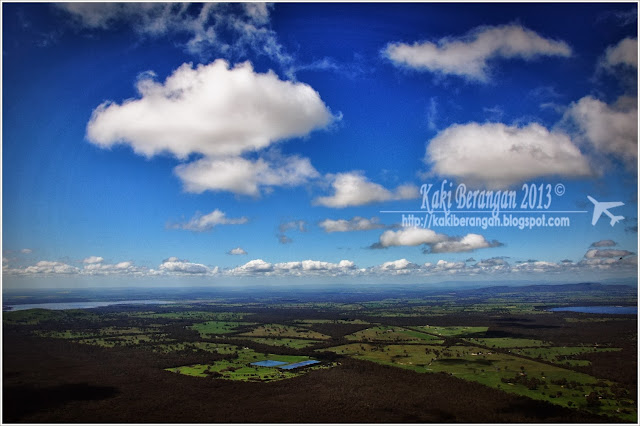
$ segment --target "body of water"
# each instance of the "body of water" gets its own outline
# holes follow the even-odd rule
[[[14,311],[30,309],[47,309],[54,310],[77,309],[85,309],[109,306],[114,305],[123,305],[166,304],[175,303],[171,301],[159,300],[128,300],[124,301],[105,301],[83,302],[56,302],[50,303],[28,304],[8,305],[3,307],[3,311]]]
[[[567,311],[572,312],[588,313],[599,314],[633,314],[637,315],[637,306],[580,306],[576,307],[563,307],[553,308],[549,311],[559,312],[563,312]]]

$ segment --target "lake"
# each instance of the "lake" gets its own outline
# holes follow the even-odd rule
[[[597,314],[633,314],[637,315],[637,306],[580,306],[576,307],[563,307],[553,308],[549,311],[559,312],[563,312],[567,311],[572,312],[588,313]]]
[[[54,310],[77,309],[85,309],[109,306],[114,305],[134,305],[157,304],[168,304],[176,302],[161,300],[127,300],[125,301],[105,301],[83,302],[54,302],[50,303],[28,304],[9,305],[3,306],[3,311],[14,311],[30,309],[47,309]]]

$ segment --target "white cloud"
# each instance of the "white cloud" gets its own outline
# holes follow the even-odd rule
[[[107,275],[114,274],[141,275],[146,272],[145,268],[136,267],[131,261],[125,261],[114,264],[104,264],[99,262],[89,263],[85,265],[82,271],[83,274],[94,275]]]
[[[496,241],[489,242],[482,235],[476,234],[468,234],[462,237],[453,237],[443,234],[439,234],[430,229],[414,227],[406,227],[396,231],[392,230],[388,230],[381,234],[378,242],[373,244],[370,248],[384,248],[396,246],[413,246],[426,245],[425,253],[467,252],[483,248],[488,248],[501,246],[502,244]]]
[[[379,223],[378,218],[374,217],[370,219],[356,216],[348,220],[342,219],[334,220],[330,219],[326,219],[319,223],[319,226],[323,228],[325,232],[329,233],[338,232],[363,231],[383,228],[386,226]]]
[[[419,194],[417,186],[408,184],[398,186],[395,190],[391,191],[378,184],[371,182],[360,172],[348,172],[329,175],[326,176],[332,181],[331,185],[335,193],[330,196],[318,197],[314,200],[314,204],[336,208],[342,208],[392,200],[400,200],[418,198]]]
[[[610,70],[620,65],[631,67],[637,69],[638,67],[638,40],[627,37],[614,46],[611,46],[607,48],[603,57],[600,62],[600,66]]]
[[[438,234],[434,231],[430,229],[411,227],[406,227],[396,231],[392,230],[388,230],[381,234],[379,238],[379,242],[373,246],[383,248],[395,246],[416,246],[426,244],[434,244],[445,241],[449,238],[443,234]]]
[[[246,263],[231,270],[230,272],[232,275],[237,274],[241,275],[245,274],[260,273],[269,272],[273,271],[273,265],[260,259],[255,259]]]
[[[306,260],[302,261],[297,261],[280,263],[274,264],[274,271],[279,272],[290,273],[294,271],[311,272],[326,272],[324,271],[334,272],[342,270],[350,270],[355,268],[355,264],[351,261],[347,260],[341,260],[338,264],[329,262],[312,260]]]
[[[445,253],[468,252],[483,248],[487,248],[500,246],[501,244],[495,241],[491,242],[487,241],[482,235],[476,234],[468,234],[461,238],[450,238],[449,240],[437,242],[434,244],[430,245],[430,253]]]
[[[454,262],[448,261],[441,259],[434,265],[433,269],[437,271],[443,271],[441,270],[450,271],[461,270],[466,268],[466,266],[464,262]]]
[[[93,143],[104,148],[119,144],[128,144],[139,154],[150,157],[166,151],[183,160],[195,153],[207,156],[230,156],[262,149],[280,140],[307,135],[312,130],[326,127],[334,118],[317,93],[308,84],[280,80],[274,72],[256,73],[248,61],[231,68],[226,61],[219,59],[211,63],[194,67],[190,64],[183,64],[161,83],[154,81],[152,73],[146,73],[138,80],[137,89],[141,98],[126,100],[121,104],[106,102],[96,108],[87,126],[87,138]]]
[[[300,185],[320,176],[308,159],[294,155],[282,156],[274,148],[252,160],[241,156],[260,152],[280,141],[307,135],[315,129],[325,128],[335,119],[316,91],[304,83],[280,80],[274,72],[256,73],[249,62],[230,67],[225,60],[217,60],[207,65],[183,64],[161,83],[154,81],[152,73],[142,74],[137,85],[140,98],[127,100],[121,104],[105,102],[95,109],[87,126],[87,140],[103,148],[121,144],[129,145],[138,154],[149,157],[165,152],[185,161],[198,154],[200,158],[178,165],[174,170],[187,192],[228,191],[238,194],[258,196],[263,188]]]
[[[210,268],[205,265],[197,263],[193,263],[186,261],[182,260],[178,260],[175,258],[170,258],[162,263],[159,267],[160,272],[182,274],[194,275],[198,275],[216,273],[218,269],[217,267],[213,269]]]
[[[308,159],[295,156],[277,157],[273,162],[260,158],[254,161],[239,157],[211,158],[206,157],[190,163],[180,165],[175,168],[175,172],[182,181],[186,192],[201,193],[207,190],[216,191],[227,191],[242,195],[258,196],[262,188],[276,186],[295,186],[303,184],[319,176],[317,172]]]
[[[23,248],[25,249],[21,249],[20,252],[24,254],[31,254],[32,252],[32,250],[28,248]]]
[[[26,267],[23,272],[27,274],[76,274],[80,272],[79,268],[61,262],[53,261],[47,261],[43,260],[36,263],[36,265]]]
[[[609,249],[601,250],[595,249],[591,249],[586,252],[584,257],[588,259],[597,258],[621,258],[627,256],[632,255],[635,253],[625,250],[621,250]]]
[[[101,263],[105,260],[101,257],[97,256],[89,256],[83,260],[83,263],[88,264],[92,264]]]
[[[398,260],[385,262],[380,266],[381,269],[386,270],[401,270],[416,269],[420,267],[420,266],[403,258]]]
[[[410,44],[402,43],[389,43],[382,53],[396,65],[430,71],[435,73],[459,75],[470,80],[485,82],[489,79],[489,66],[488,61],[495,58],[518,58],[530,60],[543,56],[556,56],[567,57],[571,55],[571,48],[564,42],[545,38],[533,31],[516,24],[497,26],[485,26],[476,28],[463,37],[449,37],[441,39],[435,43],[427,41]]]
[[[184,3],[78,3],[59,3],[59,8],[69,13],[75,25],[92,30],[110,30],[124,23],[129,26],[142,37],[156,38],[171,36],[172,42],[182,44],[189,53],[203,57],[211,56],[246,57],[249,51],[264,55],[284,65],[289,64],[293,58],[285,52],[274,31],[270,29],[270,5],[263,3],[230,4],[226,3],[207,3],[199,5]]]
[[[199,232],[209,231],[214,227],[220,225],[233,225],[244,224],[248,222],[248,218],[244,217],[234,218],[228,218],[225,213],[218,209],[216,209],[210,213],[204,215],[197,213],[189,222],[171,225],[171,227]]]
[[[587,96],[582,98],[577,102],[571,104],[565,113],[564,120],[575,123],[581,137],[594,147],[600,153],[609,154],[622,160],[629,169],[633,170],[637,165],[638,147],[637,143],[638,135],[638,119],[637,98],[620,97],[615,104],[609,105],[591,96]]]
[[[587,160],[566,134],[555,131],[550,131],[535,122],[522,127],[510,126],[500,123],[467,123],[469,124],[455,124],[437,134],[428,144],[424,161],[432,167],[432,171],[441,176],[453,177],[469,185],[482,185],[493,189],[504,188],[532,179],[550,176],[581,177],[589,176],[593,173]]]
[[[247,253],[245,250],[240,247],[236,247],[227,252],[227,254],[234,255],[246,255]]]
[[[235,268],[226,271],[227,274],[232,276],[255,275],[253,274],[272,276],[293,276],[324,275],[335,276],[356,273],[357,269],[353,261],[347,260],[342,260],[336,263],[314,260],[292,261],[272,264],[261,259],[255,259]]]

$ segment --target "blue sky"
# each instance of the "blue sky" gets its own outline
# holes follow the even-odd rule
[[[269,283],[423,283],[447,281],[534,281],[555,282],[636,277],[637,262],[637,4],[247,4],[4,4],[3,9],[3,280],[6,287]],[[422,184],[433,184],[432,194],[444,179],[480,191],[515,191],[520,201],[523,183],[552,189],[549,210],[586,212],[545,215],[570,217],[570,226],[533,228],[458,226],[402,228],[400,211],[420,211]],[[593,206],[586,197],[626,203],[610,212],[625,219],[611,227],[605,215],[592,227]],[[544,209],[515,216],[541,217]],[[560,197],[554,191],[559,183],[566,189]]]

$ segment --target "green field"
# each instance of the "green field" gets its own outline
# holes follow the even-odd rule
[[[123,346],[135,346],[146,343],[165,342],[172,341],[173,339],[168,338],[166,334],[160,333],[146,335],[142,334],[117,336],[111,337],[95,337],[76,340],[72,340],[77,343],[92,345],[109,348]]]
[[[369,341],[402,342],[422,342],[443,343],[443,341],[432,335],[400,327],[384,326],[376,326],[345,336],[347,340],[368,342]]]
[[[322,350],[326,350],[360,359],[412,370],[420,373],[439,372],[450,374],[463,379],[476,382],[511,393],[549,402],[567,407],[580,408],[608,415],[622,416],[630,421],[636,418],[632,399],[616,399],[609,390],[616,389],[616,385],[610,381],[600,380],[586,374],[522,358],[515,355],[489,351],[480,347],[468,346],[408,345],[393,345],[354,343]],[[600,404],[597,408],[589,406],[585,396],[594,392]],[[623,409],[632,410],[631,414],[621,415]]]
[[[364,325],[369,324],[369,322],[357,319],[351,320],[339,320],[317,319],[307,319],[295,321],[295,323],[305,326],[310,326],[316,324],[343,324]]]
[[[465,338],[464,340],[469,343],[495,348],[518,348],[537,347],[550,346],[550,342],[544,342],[540,340],[519,338]]]
[[[519,355],[543,360],[561,365],[572,366],[587,366],[591,364],[588,360],[574,359],[585,353],[610,352],[620,351],[622,348],[593,347],[591,346],[581,346],[579,347],[554,347],[536,348],[514,349],[512,352]]]
[[[427,325],[422,327],[417,327],[417,329],[425,331],[427,333],[435,334],[440,336],[449,337],[463,337],[471,335],[483,335],[488,329],[488,327],[476,326],[477,327],[457,326],[448,326],[444,327],[438,326],[431,326]]]
[[[303,374],[310,370],[321,368],[326,368],[326,366],[314,366],[293,370],[283,370],[273,367],[253,366],[249,364],[259,361],[268,360],[280,361],[288,363],[301,362],[312,358],[305,356],[283,355],[264,354],[250,349],[242,349],[237,348],[238,357],[230,360],[223,360],[210,364],[199,364],[170,368],[166,369],[166,371],[192,376],[241,381],[272,381],[292,378]]]
[[[258,327],[249,332],[240,334],[241,336],[254,337],[290,338],[299,339],[303,339],[322,340],[327,339],[330,337],[321,333],[304,328],[287,325],[277,324],[266,324]]]
[[[213,353],[224,354],[231,354],[237,351],[238,347],[234,345],[204,342],[182,342],[180,343],[171,343],[154,345],[151,349],[155,352],[159,352],[166,353],[180,351],[196,351],[200,350]]]
[[[242,322],[220,321],[210,321],[202,323],[197,323],[189,327],[189,328],[199,332],[200,336],[204,338],[207,338],[212,336],[228,334],[232,333],[236,331],[238,327],[249,325],[253,325],[253,323]]]
[[[241,338],[244,340],[248,340],[256,343],[280,347],[285,347],[295,349],[300,349],[315,345],[320,342],[316,340],[308,340],[285,338]]]

